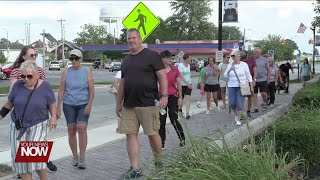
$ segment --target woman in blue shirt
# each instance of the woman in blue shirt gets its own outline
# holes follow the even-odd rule
[[[61,79],[60,88],[58,94],[58,102],[57,106],[58,116],[59,118],[61,115],[61,103],[63,99],[63,110],[67,123],[68,129],[69,145],[73,154],[73,158],[72,165],[77,166],[81,169],[86,169],[85,158],[84,160],[87,144],[87,129],[88,119],[90,114],[94,96],[94,85],[91,70],[87,67],[81,66],[82,54],[80,50],[75,49],[70,52],[69,60],[72,62],[72,66],[64,70]],[[78,158],[77,145],[79,144],[80,156]],[[79,143],[77,140],[77,135],[78,133]]]
[[[303,82],[303,87],[305,87],[305,85],[306,81],[310,80],[311,69],[311,65],[309,63],[307,58],[305,58],[303,64],[301,66],[300,70],[301,74],[301,78]]]

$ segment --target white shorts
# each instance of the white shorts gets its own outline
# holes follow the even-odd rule
[[[222,87],[226,87],[227,86],[227,82],[225,81],[219,81],[220,89]]]

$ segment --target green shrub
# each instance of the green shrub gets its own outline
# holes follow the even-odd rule
[[[312,84],[311,85],[301,89],[293,96],[292,100],[292,104],[294,107],[305,108],[311,108],[316,106],[320,107],[320,81],[317,82]]]
[[[320,163],[320,123],[319,121],[320,113],[313,111],[310,115],[302,114],[304,113],[298,114],[289,114],[289,117],[294,118],[294,120],[288,120],[280,121],[275,127],[275,136],[276,142],[277,152],[288,152],[294,157],[298,155],[302,158],[306,160],[306,163]],[[314,118],[317,116],[319,118]]]
[[[275,147],[272,140],[266,141],[258,147],[251,145],[246,146],[246,148],[241,148],[231,149],[227,147],[220,148],[212,142],[202,139],[194,140],[194,139],[190,141],[191,146],[183,149],[176,149],[171,152],[171,156],[166,156],[165,165],[160,171],[156,171],[149,176],[148,179],[183,180],[226,180],[224,179],[233,180],[239,180],[274,179],[272,180],[281,179],[290,179],[288,174],[293,168],[302,163],[302,161],[297,158],[288,163],[287,156],[279,156],[275,155]]]

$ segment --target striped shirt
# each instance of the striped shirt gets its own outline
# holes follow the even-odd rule
[[[21,75],[20,68],[14,68],[11,72],[10,76],[10,80],[11,78],[14,79],[21,79]],[[38,67],[38,72],[41,80],[42,78],[42,80],[46,79],[46,76],[44,70],[42,68]]]

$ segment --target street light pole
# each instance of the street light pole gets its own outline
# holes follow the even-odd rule
[[[316,27],[314,26],[309,28],[313,31],[313,43],[314,41],[313,46],[313,57],[312,62],[313,60],[313,65],[312,74],[315,74],[315,49],[316,39],[315,41],[316,37],[315,39],[315,33]]]
[[[222,0],[219,0],[219,5],[218,9],[219,7],[218,16],[218,50],[221,51],[222,49]]]

